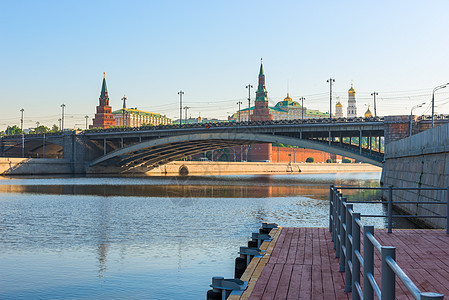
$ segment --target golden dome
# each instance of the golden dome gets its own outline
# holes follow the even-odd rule
[[[349,94],[351,94],[355,93],[355,91],[353,87],[353,83],[351,80],[351,87],[348,91]]]
[[[372,113],[369,108],[369,105],[368,108],[364,115],[366,117],[364,118],[373,117]]]
[[[287,93],[287,97],[283,99],[285,100],[283,101],[294,101],[289,97],[289,93]]]
[[[336,107],[342,107],[343,106],[339,100],[336,105]]]

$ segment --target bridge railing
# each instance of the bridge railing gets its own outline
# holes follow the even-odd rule
[[[390,197],[388,203],[389,232],[391,232],[391,218],[398,216],[392,216],[392,185],[387,188],[337,187],[331,186],[329,197],[330,206],[329,217],[329,230],[332,234],[332,239],[336,253],[336,257],[339,258],[339,270],[345,273],[345,292],[352,292],[352,299],[374,299],[374,293],[378,299],[395,299],[396,276],[403,283],[415,299],[443,299],[444,295],[438,293],[422,292],[406,274],[396,262],[396,258],[395,247],[386,246],[382,246],[374,236],[374,226],[370,226],[362,224],[361,217],[386,217],[375,215],[364,215],[354,212],[353,207],[353,203],[349,203],[338,189],[379,189],[383,190],[388,189]],[[380,251],[380,263],[381,267],[380,282],[380,288],[374,277],[374,250]],[[363,290],[360,280],[361,268],[363,271]],[[380,203],[371,201],[357,201],[357,203]],[[449,195],[447,204],[448,209],[448,213],[445,217],[449,220]],[[363,238],[363,256],[361,250],[361,235]],[[432,204],[441,204],[441,202],[432,202]]]

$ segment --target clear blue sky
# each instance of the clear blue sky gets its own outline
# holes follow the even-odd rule
[[[48,126],[57,123],[61,113],[60,104],[66,104],[66,128],[84,127],[85,115],[93,118],[100,93],[102,77],[105,71],[111,106],[115,109],[121,108],[121,97],[126,93],[129,107],[165,114],[172,119],[179,115],[178,91],[183,89],[185,104],[190,106],[189,115],[224,118],[238,108],[236,102],[247,98],[246,84],[256,86],[260,60],[263,56],[267,88],[271,105],[284,98],[288,89],[292,98],[306,97],[305,106],[323,111],[329,110],[329,87],[325,80],[335,77],[334,98],[339,95],[345,109],[347,104],[347,92],[353,79],[360,115],[372,103],[371,92],[378,91],[378,115],[409,114],[412,105],[430,101],[433,87],[449,81],[449,1],[185,1],[24,1],[2,0],[0,4],[0,96],[1,100],[0,131],[8,125],[20,124],[20,109],[25,108],[25,128],[34,127],[36,121]],[[449,113],[449,89],[438,91],[436,112]],[[415,111],[419,114],[426,112],[424,107]]]

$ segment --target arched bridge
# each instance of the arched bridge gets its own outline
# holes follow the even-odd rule
[[[287,122],[248,124],[199,124],[195,126],[189,126],[161,129],[148,128],[135,131],[102,130],[97,132],[87,132],[83,135],[103,150],[103,154],[89,162],[89,166],[118,166],[124,171],[130,171],[139,167],[145,167],[150,168],[189,156],[207,151],[241,145],[264,143],[278,143],[323,151],[360,160],[381,167],[383,159],[383,151],[379,150],[384,138],[384,124],[382,120],[368,120],[362,119],[357,122],[331,122],[309,123]],[[359,142],[364,140],[365,144]]]
[[[87,169],[109,168],[115,172],[131,172],[137,168],[152,168],[188,156],[207,151],[241,145],[264,143],[278,143],[318,150],[356,159],[361,161],[380,166],[384,158],[383,145],[391,141],[409,136],[410,116],[392,116],[383,118],[367,118],[328,120],[309,120],[302,122],[298,120],[249,123],[204,123],[179,126],[174,125],[168,126],[129,128],[119,128],[78,132],[73,131],[50,135],[30,135],[10,137],[2,137],[0,145],[0,156],[21,157],[21,152],[26,157],[62,157],[70,161],[74,173],[84,173]],[[414,119],[413,132],[424,131],[429,121]]]

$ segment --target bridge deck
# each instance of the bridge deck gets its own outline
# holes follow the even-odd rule
[[[252,261],[241,279],[249,281],[247,290],[240,296],[232,296],[228,298],[232,300],[243,299],[351,299],[351,293],[344,293],[344,273],[338,272],[339,266],[331,240],[331,234],[325,228],[282,228],[275,234],[275,238],[269,243],[264,244],[263,247],[271,249],[263,258]],[[396,257],[399,265],[413,281],[422,292],[437,292],[449,296],[449,237],[443,230],[394,230],[392,234],[388,234],[385,230],[376,230],[375,235],[381,244],[396,247]],[[396,299],[413,299],[404,286],[398,283],[396,287]],[[380,283],[379,254],[376,252],[375,278]]]

